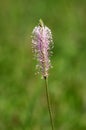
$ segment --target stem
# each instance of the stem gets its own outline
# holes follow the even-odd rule
[[[47,102],[49,114],[50,118],[50,122],[52,130],[54,130],[54,127],[52,114],[51,108],[49,95],[48,90],[48,81],[47,77],[44,77],[45,81],[46,94]]]

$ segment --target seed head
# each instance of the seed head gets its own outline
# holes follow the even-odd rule
[[[52,35],[51,30],[46,26],[44,24],[42,20],[40,20],[39,23],[39,25],[34,28],[32,34],[32,45],[33,51],[35,55],[35,59],[36,58],[38,63],[37,67],[42,74],[43,77],[48,77],[48,73],[49,69],[51,66],[50,58],[51,50],[53,46]]]

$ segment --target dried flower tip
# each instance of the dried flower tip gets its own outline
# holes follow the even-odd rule
[[[46,26],[44,24],[42,20],[40,20],[39,23],[39,25],[34,28],[32,34],[32,45],[33,51],[35,55],[35,57],[37,60],[38,64],[38,68],[41,72],[43,77],[48,77],[48,73],[49,69],[51,66],[50,57],[50,53],[53,43],[51,30]]]

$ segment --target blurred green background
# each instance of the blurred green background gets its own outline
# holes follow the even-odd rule
[[[40,18],[43,19],[44,22],[52,31],[54,42],[54,46],[52,60],[53,69],[50,70],[49,81],[49,90],[52,107],[55,129],[56,130],[86,130],[86,0],[1,0],[0,3],[0,130],[50,130],[49,114],[48,113],[45,94],[44,81],[40,79],[40,75],[35,75],[36,70],[35,69],[36,61],[33,60],[33,56],[31,46],[31,35],[33,28],[37,25]]]

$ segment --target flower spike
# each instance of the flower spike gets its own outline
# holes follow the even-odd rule
[[[50,54],[52,47],[53,43],[51,30],[46,26],[44,24],[42,20],[40,18],[39,23],[39,25],[34,28],[32,34],[32,46],[35,56],[36,60],[37,58],[38,65],[37,65],[39,69],[42,74],[43,77],[48,77],[48,73],[49,69],[51,66],[50,58]]]

